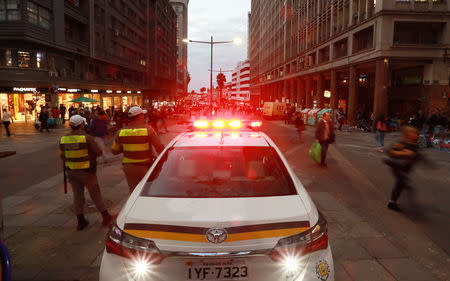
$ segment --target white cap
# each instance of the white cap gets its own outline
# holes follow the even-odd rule
[[[130,108],[128,112],[128,116],[130,117],[134,117],[140,114],[145,114],[148,112],[145,110],[141,109],[141,107],[137,106],[133,106],[135,107]]]
[[[86,124],[86,118],[83,117],[79,115],[73,115],[69,120],[69,125],[73,127],[76,127],[81,125],[82,124]]]

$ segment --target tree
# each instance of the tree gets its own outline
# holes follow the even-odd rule
[[[226,80],[226,77],[221,71],[217,76],[216,78],[219,90],[220,90],[219,102],[221,102],[222,96],[222,90],[225,84]]]

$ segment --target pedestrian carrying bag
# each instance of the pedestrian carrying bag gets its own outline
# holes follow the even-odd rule
[[[319,142],[315,141],[311,146],[309,151],[309,155],[312,160],[318,163],[322,162],[321,161],[321,154],[322,150],[321,146]]]

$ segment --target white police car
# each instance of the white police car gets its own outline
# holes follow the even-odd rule
[[[328,241],[327,223],[317,210],[313,202],[279,150],[265,133],[245,129],[249,126],[261,126],[260,122],[243,123],[237,120],[220,120],[212,122],[204,120],[193,123],[197,129],[180,135],[169,144],[134,191],[118,216],[117,221],[108,234],[100,271],[100,281],[139,280],[196,280],[246,280],[265,281],[334,280],[333,258]]]

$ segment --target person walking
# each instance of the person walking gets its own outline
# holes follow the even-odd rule
[[[326,156],[328,149],[329,144],[334,143],[335,141],[335,134],[334,127],[330,121],[330,114],[331,113],[327,112],[323,114],[323,117],[318,123],[315,134],[316,141],[320,143],[322,149],[320,166],[323,167],[327,167],[326,160]]]
[[[376,123],[376,129],[375,138],[377,147],[377,151],[382,152],[384,151],[384,140],[387,129],[387,123],[386,118],[384,114],[382,114],[377,118]]]
[[[160,127],[162,132],[162,128],[164,128],[166,133],[168,133],[167,125],[167,121],[166,120],[168,116],[168,113],[166,108],[165,107],[161,108],[159,116],[160,118]]]
[[[91,134],[93,135],[96,142],[101,149],[103,153],[102,154],[103,162],[106,163],[111,159],[112,155],[108,152],[106,147],[105,138],[108,134],[108,130],[107,126],[110,121],[104,110],[99,107],[95,110],[95,113],[91,122],[90,129]]]
[[[4,108],[3,110],[2,121],[3,126],[4,126],[8,137],[12,136],[11,135],[9,128],[10,124],[15,122],[11,114],[7,109],[8,108]]]
[[[413,191],[411,186],[409,183],[409,175],[414,165],[420,160],[426,161],[431,167],[433,163],[430,163],[419,153],[418,146],[419,131],[415,128],[410,126],[404,126],[402,130],[401,140],[393,145],[388,154],[389,158],[384,159],[385,164],[391,167],[395,180],[395,185],[392,191],[390,199],[387,208],[397,211],[401,211],[398,205],[397,201],[403,190]]]
[[[296,113],[295,124],[297,131],[297,133],[298,139],[301,144],[305,142],[303,140],[302,137],[302,133],[305,129],[305,123],[302,117],[302,114],[300,113]]]
[[[67,110],[65,105],[64,104],[60,104],[60,108],[61,120],[63,124],[65,123],[65,119],[66,111]]]
[[[47,107],[42,107],[41,110],[39,117],[39,121],[41,122],[40,131],[41,133],[45,127],[47,132],[49,132],[48,123],[49,116],[48,109]]]
[[[146,111],[141,109],[139,106],[134,106],[128,110],[129,123],[117,133],[112,146],[112,154],[118,154],[123,153],[123,157],[122,161],[123,165],[123,170],[125,174],[129,188],[130,195],[132,193],[136,186],[142,179],[153,163],[155,159],[152,150],[152,146],[158,154],[164,150],[164,146],[161,143],[159,137],[156,133],[153,128],[146,125],[145,118]]]
[[[67,171],[68,179],[72,186],[75,212],[78,221],[77,228],[78,231],[83,230],[89,224],[84,215],[85,198],[84,189],[86,186],[91,198],[102,216],[102,225],[107,226],[112,222],[113,218],[107,210],[104,204],[99,186],[96,172],[97,168],[96,158],[102,155],[102,152],[92,136],[86,135],[84,129],[87,120],[79,115],[74,115],[69,120],[69,124],[71,128],[71,132],[65,136],[61,137],[59,151],[60,157],[64,160],[64,164]]]

